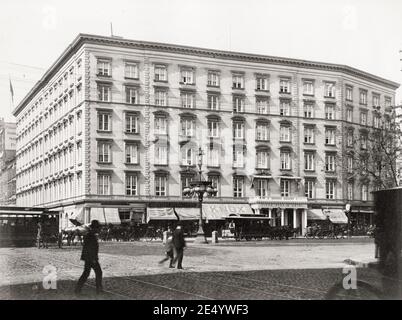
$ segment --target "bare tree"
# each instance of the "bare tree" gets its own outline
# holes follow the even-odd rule
[[[402,135],[400,127],[396,120],[395,112],[389,112],[385,115],[381,117],[379,112],[374,116],[378,117],[374,126],[366,126],[357,130],[353,130],[353,148],[348,150],[345,162],[346,168],[350,167],[349,158],[353,158],[353,172],[349,172],[348,178],[358,178],[363,183],[367,183],[371,182],[375,190],[391,188],[398,186],[399,178],[398,172],[396,166],[397,160],[402,150],[400,139]]]

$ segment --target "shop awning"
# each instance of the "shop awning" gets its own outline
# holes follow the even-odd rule
[[[206,219],[211,220],[222,220],[230,216],[239,216],[243,214],[254,214],[249,204],[219,204],[203,203],[203,215]]]
[[[104,208],[106,220],[107,224],[121,224],[120,216],[119,215],[118,208]]]
[[[310,220],[326,220],[326,216],[323,213],[321,209],[308,209],[307,212],[307,219]]]
[[[198,208],[174,208],[179,218],[179,220],[198,220],[200,215],[200,209]]]
[[[147,222],[149,222],[151,220],[178,220],[177,217],[174,212],[173,208],[147,208]]]
[[[348,221],[348,219],[346,215],[343,210],[339,209],[330,209],[326,210],[323,210],[324,215],[328,217],[332,223],[339,224],[346,224]]]
[[[93,220],[97,220],[102,224],[121,224],[121,222],[117,208],[91,208],[90,215],[90,220],[93,221]]]

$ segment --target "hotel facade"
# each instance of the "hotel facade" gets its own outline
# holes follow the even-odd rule
[[[60,228],[68,227],[70,218],[80,215],[86,223],[101,216],[111,223],[119,219],[141,219],[152,216],[154,207],[159,212],[173,208],[179,213],[198,216],[197,201],[182,196],[183,188],[198,176],[199,148],[202,150],[203,178],[211,181],[218,191],[216,197],[205,199],[204,212],[207,219],[221,218],[230,214],[250,213],[270,215],[273,224],[297,227],[304,233],[308,220],[320,219],[323,211],[335,217],[342,216],[346,203],[351,204],[352,212],[366,223],[372,223],[372,185],[353,174],[353,161],[348,161],[347,154],[355,148],[365,148],[352,140],[354,135],[366,135],[371,128],[380,126],[392,111],[398,83],[343,65],[130,40],[120,38],[80,34],[49,69],[13,112],[17,119],[17,205],[45,207],[60,211]]]

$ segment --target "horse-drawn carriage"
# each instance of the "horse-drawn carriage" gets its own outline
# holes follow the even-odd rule
[[[288,238],[295,237],[299,233],[298,229],[291,228],[290,226],[271,226],[270,221],[271,219],[265,216],[259,216],[255,215],[251,216],[243,215],[241,216],[235,216],[226,218],[229,222],[229,229],[232,233],[236,241],[247,240],[245,241],[256,240],[261,240],[264,238],[275,240],[290,239]]]
[[[331,222],[329,218],[319,223],[314,223],[308,226],[306,230],[305,238],[310,239],[325,239],[323,238],[332,239],[345,238],[347,235],[347,224],[336,224]]]

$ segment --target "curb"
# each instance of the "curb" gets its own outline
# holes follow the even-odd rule
[[[374,260],[366,262],[359,261],[351,259],[345,259],[343,262],[349,265],[351,265],[355,266],[359,268],[373,268],[377,267],[378,263],[378,261],[376,260]]]

